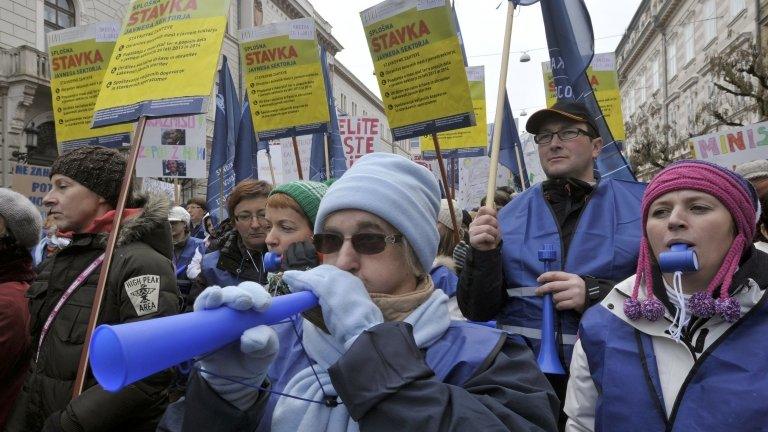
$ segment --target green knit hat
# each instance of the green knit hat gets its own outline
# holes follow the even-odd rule
[[[290,196],[299,206],[312,223],[314,225],[321,199],[329,187],[323,183],[312,181],[299,180],[290,182],[280,185],[273,189],[269,196],[281,193]]]

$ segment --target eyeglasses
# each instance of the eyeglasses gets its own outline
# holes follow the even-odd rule
[[[265,225],[270,223],[266,218],[264,214],[257,214],[253,215],[248,213],[243,213],[235,216],[236,221],[240,223],[244,223],[249,222],[255,218],[260,225]]]
[[[387,244],[393,244],[401,242],[403,237],[401,234],[392,234],[388,235],[377,233],[358,233],[351,236],[347,237],[334,233],[321,233],[313,235],[313,241],[316,251],[323,254],[330,254],[338,252],[341,248],[345,240],[350,239],[354,250],[358,253],[365,255],[372,255],[380,253],[385,249]]]
[[[572,140],[576,138],[580,135],[584,135],[590,138],[594,138],[594,135],[586,131],[576,128],[571,129],[565,129],[555,132],[550,132],[542,133],[534,135],[534,140],[536,144],[541,145],[545,145],[551,143],[555,134],[556,134],[560,141],[567,141]]]

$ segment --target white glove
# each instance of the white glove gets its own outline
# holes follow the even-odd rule
[[[301,291],[311,291],[318,297],[325,323],[332,336],[347,349],[362,332],[384,321],[380,310],[372,301],[361,280],[350,273],[329,265],[322,265],[307,271],[284,271],[283,279],[294,292]]]
[[[239,383],[243,382],[256,386],[261,385],[266,377],[268,368],[278,353],[279,345],[277,335],[271,327],[263,325],[248,329],[242,334],[239,343],[233,343],[201,359],[199,363],[201,368],[214,374],[231,378],[238,382],[234,382],[203,372],[201,375],[220,396],[240,409],[245,410],[255,402],[259,394],[259,390]],[[250,309],[262,311],[269,307],[272,298],[262,286],[253,282],[244,282],[236,286],[221,287],[215,286],[208,287],[195,299],[194,310],[214,309],[223,306],[242,311]]]

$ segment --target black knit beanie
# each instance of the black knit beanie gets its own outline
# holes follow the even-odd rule
[[[120,189],[126,166],[126,159],[118,150],[98,146],[83,146],[57,158],[53,163],[50,173],[51,177],[56,174],[64,175],[78,182],[106,200],[112,207],[116,209]],[[129,187],[127,202],[131,202],[131,187]]]

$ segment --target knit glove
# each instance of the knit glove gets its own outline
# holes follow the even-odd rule
[[[383,322],[383,316],[380,310],[371,300],[361,280],[350,273],[329,265],[322,265],[308,271],[286,271],[282,278],[294,292],[301,291],[311,291],[318,297],[325,323],[332,336],[347,349],[363,331]]]
[[[311,241],[302,241],[300,242],[294,242],[287,247],[283,256],[283,260],[282,264],[283,270],[307,270],[318,266],[319,264],[318,256],[313,244]]]
[[[201,375],[221,397],[243,411],[252,406],[259,396],[259,390],[242,384],[246,383],[255,386],[260,386],[265,380],[268,368],[278,353],[279,345],[277,335],[271,327],[263,325],[248,329],[242,334],[239,343],[233,343],[201,359],[199,365],[203,371]],[[194,311],[219,308],[223,306],[242,311],[251,309],[262,311],[268,308],[271,303],[271,297],[260,284],[252,282],[244,282],[236,286],[229,286],[222,288],[215,286],[207,287],[195,300]],[[221,377],[231,378],[234,382]]]

